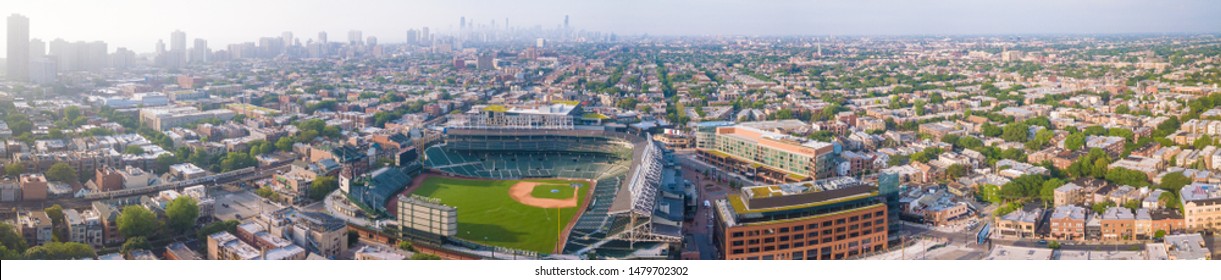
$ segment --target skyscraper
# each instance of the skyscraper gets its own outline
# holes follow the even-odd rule
[[[78,42],[78,52],[80,52],[79,58],[80,70],[91,71],[97,71],[107,67],[108,63],[108,44],[102,41],[95,41],[91,42]]]
[[[110,57],[110,65],[117,69],[125,69],[131,66],[134,62],[135,56],[134,52],[125,48],[118,48]]]
[[[320,44],[327,44],[328,42],[327,33],[325,32],[319,32],[318,35],[318,39]]]
[[[47,56],[47,44],[43,41],[39,39],[31,39],[29,46],[30,52],[29,57],[30,61],[28,78],[31,83],[46,84],[57,82],[57,61],[52,57]]]
[[[563,24],[563,28],[566,30],[569,29],[569,16],[567,15],[565,15]]]
[[[170,51],[166,61],[168,67],[173,68],[181,67],[187,61],[186,38],[186,33],[179,30],[176,30],[171,33],[171,38]]]
[[[157,54],[162,54],[167,52],[166,47],[163,41],[164,40],[158,40],[155,46],[155,50]]]
[[[284,45],[287,47],[291,47],[294,43],[294,38],[292,32],[283,32],[281,36],[282,40],[284,41]]]
[[[19,14],[13,14],[8,17],[7,28],[7,75],[9,80],[23,82],[28,81],[29,75],[30,53],[29,22],[28,18]]]
[[[186,33],[179,30],[175,30],[171,35],[171,40],[170,51],[186,51]]]
[[[31,61],[46,56],[46,43],[39,39],[32,39],[29,44],[30,56]]]
[[[460,16],[460,30],[465,30],[466,28],[466,19],[463,15],[461,18]]]
[[[406,44],[409,45],[418,45],[419,43],[419,34],[417,30],[415,29],[409,29],[406,34]]]
[[[352,45],[358,45],[363,44],[363,39],[362,32],[358,30],[350,30],[348,36],[349,44]]]
[[[194,39],[194,44],[193,48],[191,52],[190,63],[206,63],[208,60],[208,56],[210,52],[207,45],[207,41],[200,38]]]
[[[421,31],[421,41],[422,41],[426,44],[424,45],[429,45],[431,42],[430,31],[429,27],[423,27]]]
[[[78,66],[76,63],[79,52],[75,48],[72,43],[60,38],[57,38],[49,43],[49,55],[54,56],[57,63],[57,69],[63,71],[74,71]]]

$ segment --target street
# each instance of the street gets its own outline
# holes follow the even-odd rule
[[[719,199],[725,198],[729,189],[728,184],[707,178],[703,174],[703,170],[711,170],[709,166],[703,164],[694,159],[690,158],[691,154],[676,154],[680,164],[683,168],[682,176],[694,186],[697,192],[696,202],[697,206],[692,221],[684,224],[684,231],[692,235],[700,255],[700,259],[716,259],[718,255],[715,251],[715,247],[712,239],[714,218],[712,208],[705,205],[703,201],[707,201],[711,204]]]

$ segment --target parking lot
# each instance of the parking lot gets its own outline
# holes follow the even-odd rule
[[[249,191],[242,191],[234,192],[220,191],[214,197],[216,204],[213,216],[219,220],[241,220],[256,216],[265,211],[270,211],[281,208]]]

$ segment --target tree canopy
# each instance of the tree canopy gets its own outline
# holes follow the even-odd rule
[[[132,251],[141,249],[146,250],[152,250],[153,248],[149,242],[146,237],[140,236],[136,236],[138,237],[128,238],[125,242],[121,247],[120,253],[123,255],[128,255]]]
[[[436,255],[420,253],[417,253],[410,257],[411,260],[441,260],[441,258],[440,257]]]
[[[151,211],[139,205],[129,205],[122,209],[117,219],[117,227],[120,234],[127,238],[142,236],[150,236],[155,233],[159,225],[156,215]]]
[[[332,176],[319,176],[311,183],[308,194],[311,199],[318,200],[322,200],[329,194],[338,188],[338,182],[336,177]]]
[[[206,240],[206,237],[212,234],[221,232],[223,231],[232,233],[236,233],[236,228],[240,222],[236,220],[226,220],[224,221],[220,221],[214,222],[203,227],[198,231],[198,239],[202,240]]]
[[[257,160],[249,154],[240,152],[230,152],[221,160],[220,164],[222,172],[226,172],[240,169],[248,167],[252,167],[257,165]]]
[[[199,208],[195,199],[187,196],[179,196],[170,202],[166,207],[166,216],[168,227],[178,233],[183,233],[187,232],[194,227],[199,216]]]
[[[1001,138],[1007,141],[1014,142],[1026,142],[1029,137],[1029,131],[1028,127],[1021,123],[1014,122],[1007,125],[1003,127]]]
[[[25,167],[23,163],[18,162],[14,163],[8,164],[4,166],[4,174],[8,176],[14,176],[14,177],[18,176],[26,171]]]
[[[85,244],[73,242],[53,242],[29,248],[24,252],[24,258],[32,260],[65,260],[92,259],[97,257],[96,253],[92,247]]]
[[[20,256],[28,247],[24,238],[13,225],[4,222],[0,222],[0,248],[0,256],[4,259],[13,259],[20,258]]]
[[[71,182],[77,182],[77,171],[68,164],[63,162],[59,162],[52,165],[45,174],[46,179],[50,181]]]

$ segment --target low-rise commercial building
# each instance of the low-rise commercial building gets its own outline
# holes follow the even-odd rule
[[[53,241],[53,225],[51,220],[45,212],[41,211],[34,211],[20,214],[17,219],[17,228],[19,232],[26,241],[27,245],[34,246],[42,245]]]
[[[1055,207],[1077,204],[1080,204],[1084,202],[1084,188],[1071,182],[1063,185],[1055,189],[1053,199]]]
[[[1000,238],[1031,238],[1035,237],[1039,221],[1041,218],[1042,209],[1035,209],[1030,211],[1014,211],[997,219],[995,230],[995,234]]]
[[[207,236],[207,255],[209,260],[255,260],[261,258],[259,250],[243,242],[233,235],[224,231]]]
[[[1174,260],[1207,260],[1211,259],[1211,252],[1206,246],[1202,235],[1198,234],[1171,235],[1164,238],[1164,243],[1169,255],[1169,259]]]
[[[139,114],[141,123],[153,129],[160,131],[204,120],[212,119],[227,120],[232,119],[236,114],[232,110],[226,109],[219,109],[203,111],[193,107],[158,107],[156,108],[147,108],[141,109]]]
[[[844,259],[873,252],[884,251],[887,247],[887,206],[879,196],[877,187],[849,177],[838,177],[824,180],[778,185],[748,187],[717,201],[714,210],[716,221],[714,225],[713,242],[718,248],[722,259],[744,259],[761,260],[784,259]]]
[[[1055,208],[1050,219],[1051,227],[1051,234],[1053,238],[1065,240],[1079,240],[1085,238],[1086,209],[1075,205],[1068,205]]]
[[[1203,229],[1221,229],[1221,186],[1214,184],[1193,183],[1193,184],[1185,186],[1180,190],[1180,194],[1185,226],[1190,229],[1198,230]]]
[[[829,143],[807,140],[783,134],[769,132],[746,126],[716,127],[714,149],[698,149],[698,155],[701,160],[715,166],[726,172],[734,172],[756,180],[771,183],[789,183],[829,177],[834,168],[833,146]]]

